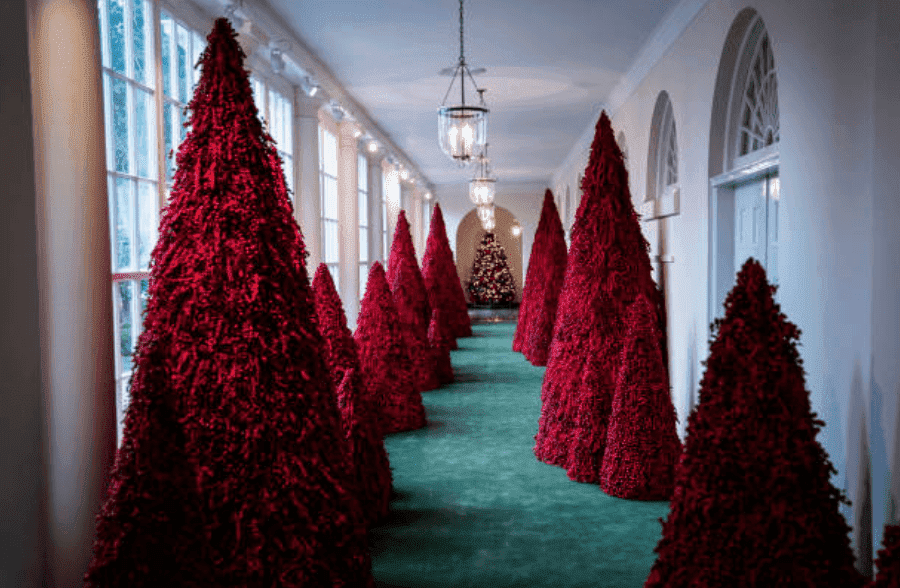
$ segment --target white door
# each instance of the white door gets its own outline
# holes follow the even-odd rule
[[[734,186],[735,217],[734,236],[735,240],[734,253],[735,275],[749,257],[753,257],[766,268],[769,283],[777,283],[778,224],[779,188],[779,180],[777,174],[772,174]]]

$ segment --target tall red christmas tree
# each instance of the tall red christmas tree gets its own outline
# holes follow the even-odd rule
[[[488,304],[509,303],[514,300],[516,292],[515,284],[507,262],[506,254],[503,248],[495,238],[493,233],[487,232],[483,238],[477,250],[473,263],[471,279],[468,285],[468,290],[472,300],[476,304]]]
[[[428,332],[429,343],[433,352],[436,364],[435,369],[440,385],[448,384],[454,382],[454,376],[449,349],[448,337],[445,332],[446,324],[442,319],[440,309],[433,309]]]
[[[388,285],[383,267],[378,261],[371,266],[354,336],[359,354],[359,360],[366,386],[373,401],[378,408],[382,432],[386,434],[421,428],[427,424],[421,396],[414,383],[411,361],[406,349],[396,307]]]
[[[420,392],[439,387],[439,383],[435,373],[434,358],[428,343],[427,334],[431,313],[428,300],[428,295],[416,258],[409,225],[404,211],[400,210],[398,216],[388,263],[387,277],[398,313],[403,337],[412,365],[414,384]]]
[[[436,203],[433,211],[430,228],[422,263],[422,274],[428,291],[430,308],[440,308],[446,313],[447,331],[453,338],[451,349],[456,349],[455,338],[472,336],[471,324],[464,294],[447,236],[440,205]]]
[[[867,587],[872,588],[900,588],[900,525],[886,525],[883,536],[883,548],[878,550],[876,562],[877,573],[875,578]]]
[[[535,263],[537,272],[534,290],[530,295],[529,317],[523,349],[524,356],[535,366],[546,366],[556,317],[559,298],[565,275],[567,260],[567,254],[564,230],[551,192],[547,190],[535,240],[541,239],[541,248],[532,250],[532,260],[528,267],[531,273],[531,263]]]
[[[86,586],[250,586],[373,585],[361,510],[348,477],[336,403],[323,360],[304,260],[307,253],[288,196],[280,161],[270,137],[262,130],[253,101],[243,53],[227,20],[217,19],[200,62],[202,74],[191,105],[191,128],[179,151],[171,202],[162,216],[158,242],[152,254],[149,299],[131,383],[131,401],[107,499],[98,518],[94,557],[85,578]]]
[[[620,364],[599,485],[606,493],[621,498],[647,500],[670,500],[673,491],[675,466],[680,458],[682,447],[676,432],[676,413],[670,397],[668,376],[663,364],[659,341],[656,305],[641,293],[630,308],[627,321],[628,329]]]
[[[639,292],[649,293],[653,287],[647,243],[641,232],[628,188],[627,173],[607,115],[603,112],[598,122],[589,161],[582,184],[583,197],[576,216],[542,393],[543,404],[535,451],[536,457],[548,463],[566,466],[570,478],[584,482],[599,482],[620,356],[625,332],[623,323],[627,309]]]
[[[538,275],[540,266],[538,262],[544,248],[543,242],[546,237],[546,231],[542,230],[547,221],[548,200],[555,206],[552,193],[548,188],[545,193],[542,211],[532,245],[527,271],[517,318],[517,326],[513,337],[512,350],[518,352],[522,352],[527,338],[528,324],[531,319],[531,307],[537,285]]]
[[[773,299],[774,287],[768,284],[763,267],[750,258],[738,274],[737,283],[725,301],[725,316],[714,324],[714,336],[700,389],[700,402],[689,417],[685,451],[676,471],[676,485],[668,519],[663,524],[662,537],[656,549],[658,558],[644,587],[709,586],[781,586],[862,587],[865,581],[855,569],[848,536],[849,528],[838,509],[846,499],[830,482],[833,466],[815,436],[824,424],[812,413],[797,344],[800,331],[787,319]]]
[[[378,411],[365,388],[360,370],[356,344],[348,327],[342,304],[327,266],[323,263],[319,266],[313,281],[313,290],[319,329],[324,343],[324,357],[337,393],[337,402],[341,413],[342,429],[348,456],[348,466],[357,488],[364,515],[369,525],[381,520],[388,514],[392,483],[391,471],[378,417]]]

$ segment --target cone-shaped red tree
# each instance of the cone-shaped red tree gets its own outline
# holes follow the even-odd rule
[[[337,403],[341,413],[343,434],[348,454],[348,466],[356,485],[366,521],[370,524],[380,521],[388,514],[392,483],[391,471],[378,417],[378,411],[363,384],[355,341],[347,325],[344,309],[327,266],[323,263],[319,266],[313,281],[313,290],[319,329],[323,339],[325,360],[337,393]]]
[[[551,192],[547,190],[541,217],[534,242],[541,238],[541,249],[532,248],[532,259],[529,265],[529,274],[531,270],[531,263],[535,264],[536,278],[534,290],[530,295],[528,324],[523,350],[524,355],[535,366],[546,366],[556,317],[559,298],[565,275],[567,260],[567,254],[564,230]]]
[[[503,248],[495,238],[493,232],[486,233],[477,249],[472,269],[471,279],[468,285],[468,290],[473,302],[477,304],[491,304],[512,302],[515,297],[515,284],[507,262],[506,254]]]
[[[512,350],[518,352],[523,352],[528,332],[528,324],[531,319],[530,315],[532,302],[537,285],[537,275],[540,271],[538,261],[544,249],[543,241],[546,237],[546,230],[542,230],[548,221],[547,216],[548,207],[551,203],[555,207],[552,193],[548,188],[545,193],[542,210],[537,229],[534,237],[520,303],[518,311],[517,324],[513,339]]]
[[[428,334],[429,343],[433,352],[436,364],[435,372],[441,385],[452,383],[454,381],[454,377],[449,350],[448,338],[445,332],[446,326],[441,317],[441,310],[436,308],[432,310],[432,315],[429,327]]]
[[[472,336],[471,324],[464,294],[447,236],[440,205],[436,203],[433,211],[430,228],[422,263],[422,274],[428,291],[430,308],[441,308],[445,315],[448,327],[447,331],[453,338],[451,349],[456,349],[455,338]]]
[[[191,128],[180,149],[171,202],[162,217],[159,240],[152,254],[149,300],[131,383],[131,401],[107,499],[98,518],[94,557],[85,578],[86,586],[250,586],[373,585],[360,507],[347,475],[337,407],[321,354],[308,278],[304,268],[305,246],[293,215],[278,155],[259,121],[235,33],[226,19],[217,19],[201,59],[202,74],[191,105]]]
[[[649,292],[653,286],[647,243],[641,233],[628,188],[627,172],[608,117],[604,111],[598,121],[589,161],[582,184],[583,197],[576,216],[542,393],[543,404],[535,451],[536,457],[548,463],[566,466],[570,478],[584,482],[598,482],[600,473],[624,334],[623,323],[627,309],[639,292]]]
[[[875,579],[869,584],[869,588],[900,588],[900,525],[886,525],[882,541],[883,547],[877,552],[876,565],[877,571]]]
[[[427,423],[421,395],[414,384],[410,359],[404,343],[397,311],[388,285],[383,267],[378,261],[371,266],[354,337],[359,353],[359,359],[365,386],[378,409],[382,432],[386,434],[421,428]]]
[[[629,308],[627,337],[622,353],[610,421],[602,470],[599,485],[606,493],[620,498],[646,500],[668,500],[672,497],[675,467],[680,457],[682,447],[676,431],[676,413],[670,397],[667,374],[664,368],[660,349],[656,306],[642,293]]]
[[[725,316],[714,324],[714,336],[700,389],[700,402],[689,417],[686,447],[676,471],[676,485],[668,519],[663,524],[662,537],[656,549],[658,556],[645,587],[770,586],[861,587],[865,581],[855,569],[848,536],[849,528],[838,508],[847,499],[829,482],[833,466],[815,437],[824,423],[812,414],[797,345],[799,330],[786,319],[773,299],[774,288],[767,283],[764,268],[750,258],[738,274],[737,283],[725,301]]]
[[[400,210],[398,216],[388,263],[387,278],[398,314],[404,342],[411,360],[414,384],[420,392],[437,388],[439,384],[435,371],[434,358],[428,343],[427,334],[431,313],[427,292],[416,258],[409,225],[404,210]]]

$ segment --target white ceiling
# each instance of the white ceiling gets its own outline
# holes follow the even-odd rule
[[[472,68],[485,67],[488,72],[475,76],[489,106],[489,153],[494,173],[502,182],[546,183],[640,54],[645,44],[677,2],[668,0],[465,0],[465,56]],[[434,184],[459,184],[471,178],[471,170],[460,169],[441,152],[437,142],[437,109],[450,84],[450,77],[438,75],[439,70],[456,64],[459,52],[459,0],[269,0],[272,9],[283,19],[283,25],[304,41],[349,93]],[[448,99],[448,103],[459,101],[458,89]]]

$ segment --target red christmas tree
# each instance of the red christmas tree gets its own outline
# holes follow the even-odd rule
[[[812,413],[797,345],[799,330],[787,319],[773,299],[774,287],[767,284],[764,268],[750,258],[738,274],[737,283],[725,301],[725,316],[714,324],[714,336],[700,389],[700,402],[689,417],[686,447],[676,471],[676,485],[668,519],[663,524],[662,537],[656,549],[658,556],[645,587],[779,586],[862,587],[865,581],[855,569],[848,536],[849,528],[838,509],[845,496],[830,483],[833,466],[815,436],[824,424]]]
[[[191,105],[191,128],[177,155],[178,168],[170,204],[164,212],[151,266],[149,300],[131,382],[131,401],[107,499],[98,518],[94,556],[85,578],[86,586],[250,586],[373,585],[365,531],[355,489],[347,476],[337,408],[321,353],[308,279],[304,268],[305,246],[293,215],[278,154],[256,115],[243,53],[227,20],[217,19],[200,62],[202,74]]]
[[[515,284],[508,265],[504,249],[495,239],[493,233],[487,232],[483,238],[477,250],[473,264],[471,279],[468,288],[472,301],[477,304],[487,304],[508,303],[513,301],[515,297]]]
[[[537,285],[537,276],[540,270],[538,261],[544,248],[543,241],[546,237],[546,230],[542,230],[547,221],[548,201],[554,205],[552,193],[548,188],[545,193],[543,207],[533,242],[521,300],[518,311],[517,324],[513,339],[512,350],[518,352],[522,352],[527,339],[528,325],[531,319],[531,307]]]
[[[682,448],[676,432],[676,413],[670,397],[667,373],[664,368],[660,349],[656,306],[642,293],[630,308],[627,322],[628,332],[620,364],[599,485],[606,493],[620,498],[646,500],[670,500],[674,485],[674,473]]]
[[[371,397],[378,408],[382,432],[387,434],[424,427],[426,423],[425,411],[421,396],[414,383],[411,362],[405,346],[397,311],[388,285],[383,267],[378,261],[371,266],[354,337],[359,353],[359,359],[365,385]]]
[[[436,363],[435,371],[441,385],[452,383],[454,381],[454,377],[449,350],[448,338],[445,332],[446,324],[442,319],[440,309],[433,309],[428,332],[428,340],[434,355],[434,359]]]
[[[627,173],[607,115],[603,112],[598,122],[589,161],[582,184],[583,197],[576,216],[542,393],[543,403],[535,453],[542,461],[567,467],[570,478],[584,482],[599,482],[622,344],[625,334],[623,322],[627,309],[640,292],[650,293],[653,286],[647,243],[641,232],[628,188]]]
[[[341,413],[342,429],[348,455],[348,465],[359,492],[359,497],[367,523],[372,524],[381,520],[388,515],[392,483],[391,471],[378,417],[378,412],[363,384],[355,341],[347,325],[344,309],[327,266],[323,263],[318,268],[312,284],[319,329],[324,343],[324,357],[337,393],[337,403]]]
[[[456,338],[472,336],[471,324],[464,294],[447,236],[440,205],[436,203],[433,211],[430,228],[422,263],[422,272],[428,293],[430,308],[441,308],[446,313],[447,331],[453,338],[450,349],[456,349]]]
[[[393,239],[388,263],[387,280],[390,286],[399,317],[403,339],[407,348],[412,364],[414,384],[420,392],[437,388],[439,384],[435,371],[434,359],[428,343],[427,334],[431,313],[428,300],[428,295],[416,258],[409,225],[404,211],[400,209]]]
[[[532,248],[532,261],[535,265],[536,278],[534,291],[530,294],[529,311],[530,315],[523,350],[524,355],[535,366],[546,366],[556,317],[559,298],[565,275],[567,260],[567,254],[564,230],[551,192],[547,189],[540,221],[538,225],[535,241],[541,240],[541,248]],[[529,274],[532,271],[529,263]]]
[[[876,566],[877,570],[875,579],[869,584],[869,588],[900,588],[900,525],[886,525],[882,542],[884,547],[877,552]]]

